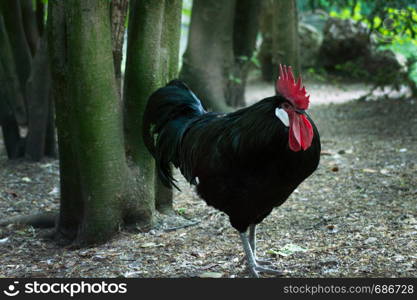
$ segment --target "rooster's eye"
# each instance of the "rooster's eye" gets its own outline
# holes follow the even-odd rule
[[[282,108],[286,110],[293,108],[292,107],[289,103],[285,102],[281,105],[281,109]]]

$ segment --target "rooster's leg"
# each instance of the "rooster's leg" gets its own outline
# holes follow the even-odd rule
[[[269,265],[270,263],[269,261],[263,260],[258,259],[256,253],[256,224],[251,224],[249,227],[249,242],[256,262],[261,265]]]
[[[256,226],[255,224],[251,224],[249,227],[249,242],[254,256],[256,257]]]
[[[278,275],[282,275],[282,272],[281,272],[277,270],[269,269],[258,265],[255,258],[247,235],[245,232],[241,232],[240,235],[245,253],[248,262],[250,273],[251,271],[252,276],[259,278],[259,272],[267,273],[272,274]]]
[[[246,232],[240,232],[240,235],[245,253],[248,262],[250,273],[251,271],[252,276],[258,278],[259,276],[257,269],[256,271],[257,264],[247,235]]]

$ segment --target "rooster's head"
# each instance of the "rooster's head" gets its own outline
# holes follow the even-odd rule
[[[287,126],[289,126],[289,146],[291,150],[296,152],[301,150],[305,150],[309,148],[312,142],[313,136],[313,131],[312,126],[305,114],[305,112],[309,106],[309,95],[307,95],[305,88],[302,84],[301,77],[295,82],[291,67],[280,65],[279,76],[276,82],[276,91],[277,95],[282,96],[285,100],[280,102],[275,112],[277,117]]]

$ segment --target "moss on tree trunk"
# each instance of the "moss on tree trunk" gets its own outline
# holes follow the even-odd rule
[[[162,78],[160,70],[161,66],[161,54],[163,51],[161,47],[162,34],[164,21],[164,1],[138,0],[132,0],[130,6],[129,24],[127,56],[124,87],[124,91],[126,118],[125,126],[127,146],[128,152],[134,163],[138,166],[140,171],[139,184],[143,187],[140,202],[142,209],[149,212],[149,216],[152,216],[155,209],[154,178],[154,162],[152,157],[146,148],[141,137],[143,114],[149,95],[162,85]]]
[[[112,50],[109,1],[83,1],[79,0],[67,1],[51,0],[49,4],[49,37],[53,75],[54,97],[56,105],[61,179],[61,204],[57,227],[57,237],[81,245],[99,243],[107,240],[117,232],[122,223],[143,221],[147,216],[134,203],[138,201],[140,189],[135,180],[137,174],[129,171],[125,155],[121,108],[116,84]]]
[[[73,135],[73,147],[79,172],[83,210],[82,221],[78,235],[79,242],[88,244],[105,241],[116,232],[122,221],[122,207],[120,203],[124,193],[127,174],[127,166],[124,153],[121,114],[116,86],[112,52],[111,30],[109,16],[109,1],[95,1],[67,0],[65,4],[67,25],[68,47],[68,81],[71,121],[70,125]]]
[[[109,1],[50,0],[48,6],[48,30],[53,80],[53,95],[56,106],[61,178],[61,204],[57,227],[57,237],[76,242],[81,245],[103,242],[109,239],[118,229],[120,225],[133,223],[152,227],[155,212],[153,160],[141,141],[142,113],[149,95],[175,72],[171,67],[174,63],[170,55],[166,57],[170,63],[163,72],[161,66],[162,55],[160,51],[163,32],[165,2],[153,1],[131,1],[130,14],[128,54],[128,64],[125,81],[126,125],[127,140],[124,139],[121,108],[115,75],[110,14],[110,5]],[[176,8],[180,10],[179,0],[167,0],[177,4]],[[167,42],[168,54],[173,44]],[[179,14],[177,10],[176,19],[179,27]],[[165,70],[171,75],[165,77]],[[130,156],[126,157],[126,148]]]
[[[164,84],[177,77],[178,75],[179,53],[181,26],[181,18],[182,0],[165,0],[164,20],[161,44],[161,66],[160,70],[162,83]],[[155,205],[158,211],[165,214],[174,214],[173,205],[173,190],[163,185],[158,176],[155,176]]]

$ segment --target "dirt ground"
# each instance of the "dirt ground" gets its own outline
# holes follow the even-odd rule
[[[284,205],[274,211],[258,228],[258,254],[269,261],[289,277],[417,277],[417,100],[399,100],[389,99],[365,102],[344,102],[367,93],[367,87],[360,85],[333,86],[313,83],[309,88],[312,94],[313,107],[309,110],[321,133],[323,153],[320,168],[296,190]],[[249,277],[238,235],[229,224],[227,216],[207,206],[185,182],[181,181],[182,193],[175,193],[175,208],[180,216],[197,223],[193,226],[174,230],[176,218],[148,232],[121,232],[109,242],[100,246],[84,249],[63,248],[42,237],[46,230],[17,225],[0,228],[0,277],[217,277],[236,278]],[[46,160],[40,163],[7,160],[0,141],[0,219],[42,211],[55,211],[59,203],[59,172],[56,160]],[[256,95],[269,96],[274,88],[253,84],[249,87],[248,100]]]

